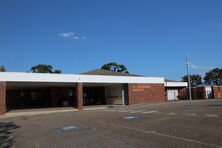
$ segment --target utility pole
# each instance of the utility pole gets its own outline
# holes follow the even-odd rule
[[[188,83],[189,95],[189,99],[192,100],[191,88],[190,81],[189,67],[189,65],[191,65],[191,63],[189,63],[188,59],[188,55],[186,53],[186,62],[182,63],[185,64],[187,69]]]

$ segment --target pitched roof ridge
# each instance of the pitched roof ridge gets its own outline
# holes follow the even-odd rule
[[[141,75],[137,75],[133,74],[125,73],[113,71],[101,69],[95,69],[93,70],[81,73],[79,74],[83,74],[96,75],[109,75],[124,76],[138,76],[143,77]]]

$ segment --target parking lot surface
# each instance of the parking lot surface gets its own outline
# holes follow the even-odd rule
[[[9,118],[0,119],[0,147],[6,148],[10,147],[17,148],[70,148],[76,147],[74,148],[102,148],[107,147],[114,148],[139,147],[160,148],[173,148],[171,147],[180,148],[186,147],[193,148],[216,148],[222,147],[222,100],[217,99],[213,100],[181,101],[174,102],[156,103],[143,105],[129,106],[89,111],[84,111],[61,113],[57,113]]]

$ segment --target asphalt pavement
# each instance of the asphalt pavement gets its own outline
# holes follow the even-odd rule
[[[11,147],[14,148],[84,148],[129,148],[179,148],[206,148],[222,147],[222,100],[216,99],[214,100],[180,101],[175,102],[155,103],[148,104],[96,110],[78,111],[63,113],[55,113],[39,115],[0,119],[0,147],[7,148]]]

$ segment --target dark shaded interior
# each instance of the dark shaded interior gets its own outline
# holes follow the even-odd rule
[[[104,105],[106,104],[105,97],[105,87],[84,87],[83,90],[83,99],[84,99],[83,103],[85,106],[88,105]]]
[[[29,88],[17,89],[13,89],[7,90],[6,97],[6,102],[7,110],[14,109],[37,108],[51,107],[70,106],[75,106],[76,101],[74,100],[76,99],[75,94],[75,88],[66,88],[54,87],[52,88]]]

